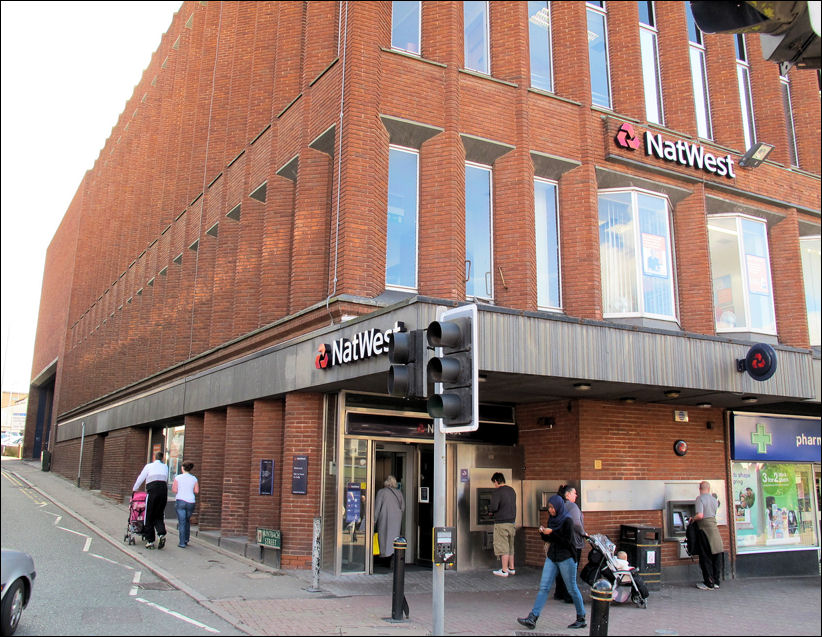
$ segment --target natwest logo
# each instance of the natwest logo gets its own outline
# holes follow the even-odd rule
[[[331,344],[321,344],[318,348],[315,358],[315,369],[327,369],[333,366],[354,362],[378,355],[388,353],[388,345],[394,333],[405,330],[403,322],[397,322],[393,328],[383,331],[376,329],[367,330],[356,334],[352,339],[342,338],[338,339]]]
[[[640,145],[640,141],[636,134],[632,125],[628,123],[623,123],[620,127],[615,137],[615,141],[620,147],[627,148],[634,150],[638,149]]]
[[[661,134],[656,134],[646,131],[644,135],[646,156],[651,156],[685,166],[702,170],[720,177],[735,178],[734,161],[730,154],[723,157],[718,157],[712,153],[708,152],[702,147],[683,140],[671,141],[663,139]],[[619,128],[614,139],[617,146],[636,151],[640,146],[640,139],[631,123],[623,123]]]

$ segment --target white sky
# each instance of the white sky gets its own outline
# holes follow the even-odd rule
[[[93,165],[146,67],[182,1],[140,2],[49,2],[3,1],[0,25],[2,52],[2,185],[0,199],[2,277],[0,307],[2,315],[2,391],[28,392],[46,250],[83,177]]]

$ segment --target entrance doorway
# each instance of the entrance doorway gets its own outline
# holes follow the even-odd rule
[[[387,477],[393,475],[405,499],[405,513],[401,530],[402,536],[406,538],[407,546],[405,560],[407,564],[431,566],[431,539],[433,519],[433,450],[429,444],[395,443],[375,441],[372,465],[372,494],[376,495],[377,491],[382,488]],[[371,573],[386,573],[390,568],[390,562],[373,555],[370,569]],[[393,538],[380,538],[380,542],[393,542]]]

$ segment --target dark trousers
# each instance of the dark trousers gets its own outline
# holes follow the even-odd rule
[[[562,600],[568,602],[572,602],[573,600],[562,577],[557,577],[555,590],[554,599]],[[578,565],[581,558],[582,548],[577,548],[574,558],[577,565]]]
[[[711,554],[710,552],[699,552],[699,563],[703,577],[703,583],[707,586],[712,586],[721,582],[721,563],[722,553]]]
[[[166,529],[164,521],[164,514],[167,503],[168,489],[168,484],[164,481],[153,481],[146,485],[147,496],[143,536],[146,542],[155,542],[155,528],[158,535],[166,535]]]

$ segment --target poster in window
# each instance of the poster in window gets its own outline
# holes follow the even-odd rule
[[[748,254],[746,257],[746,264],[748,280],[748,288],[751,293],[766,295],[770,294],[770,289],[768,273],[768,265],[767,260],[763,257]]]
[[[259,485],[259,495],[273,495],[274,471],[274,459],[261,459],[260,462]]]
[[[349,483],[346,488],[345,513],[345,525],[357,523],[361,518],[361,488],[359,483]]]
[[[668,274],[666,252],[666,240],[664,236],[647,233],[642,233],[643,271],[646,276],[654,276],[663,278],[667,278]]]

